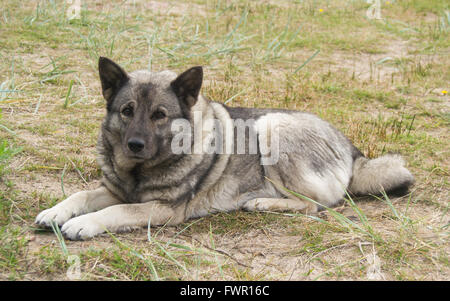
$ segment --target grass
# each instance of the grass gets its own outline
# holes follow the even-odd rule
[[[8,170],[7,171],[8,162],[11,158],[12,157],[20,151],[20,149],[12,147],[8,142],[9,141],[5,139],[1,139],[3,140],[0,140],[0,177],[5,174]]]
[[[68,20],[66,1],[32,1],[25,3],[6,0],[0,13],[0,72],[0,187],[0,279],[67,279],[79,266],[81,279],[160,280],[315,280],[379,279],[396,280],[449,280],[449,173],[448,156],[449,96],[441,91],[449,91],[450,74],[445,63],[450,44],[449,33],[450,25],[448,0],[381,1],[382,20],[369,20],[366,15],[368,1],[244,1],[112,1],[98,5],[82,2],[79,18]],[[77,191],[95,187],[102,175],[95,160],[97,134],[105,111],[97,73],[97,60],[100,55],[110,57],[130,71],[138,69],[182,71],[192,65],[204,65],[203,95],[232,106],[286,108],[312,112],[329,121],[345,133],[367,157],[376,157],[387,152],[401,152],[417,180],[411,194],[402,198],[379,197],[349,198],[339,208],[329,208],[313,218],[292,213],[248,212],[221,213],[177,226],[137,230],[132,233],[104,235],[90,242],[70,242],[50,231],[38,231],[32,224],[37,213]]]

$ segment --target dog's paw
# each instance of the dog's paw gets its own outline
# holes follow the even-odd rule
[[[67,221],[73,217],[73,213],[62,206],[57,205],[49,209],[47,209],[43,211],[36,217],[35,222],[38,225],[44,227],[51,227],[51,222],[54,221],[60,226],[67,222]]]
[[[47,227],[51,227],[51,223],[52,221],[56,222],[60,227],[69,220],[74,217],[84,213],[84,208],[87,197],[87,191],[82,191],[76,193],[72,195],[68,198],[49,209],[42,211],[36,218],[35,223],[40,226]]]
[[[102,224],[97,221],[95,217],[95,213],[93,213],[84,215],[71,219],[64,224],[61,229],[61,233],[68,239],[73,240],[85,240],[93,237],[104,232],[105,232],[105,228]]]

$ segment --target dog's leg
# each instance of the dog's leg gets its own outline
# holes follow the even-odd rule
[[[250,211],[278,211],[276,212],[288,211],[299,212],[311,214],[317,212],[317,207],[314,203],[301,200],[297,200],[285,198],[258,198],[250,200],[243,205],[243,209]]]
[[[115,205],[121,202],[104,187],[101,187],[97,189],[89,191],[82,191],[78,192],[51,208],[42,211],[36,218],[35,223],[41,226],[50,227],[53,220],[60,226],[72,218],[83,214],[100,210],[109,206]]]
[[[80,216],[70,220],[63,225],[61,231],[66,238],[73,240],[83,240],[102,233],[106,231],[115,232],[122,232],[129,231],[135,228],[147,226],[150,220],[151,225],[161,225],[165,224],[172,225],[178,224],[184,221],[184,206],[180,206],[174,208],[168,205],[157,202],[150,202],[146,203],[124,204],[112,206],[99,211]]]

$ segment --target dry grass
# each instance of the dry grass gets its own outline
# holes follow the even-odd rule
[[[449,147],[450,97],[441,91],[449,90],[448,60],[450,23],[448,1],[411,0],[382,2],[382,20],[370,20],[365,16],[369,5],[364,1],[210,1],[82,1],[79,18],[68,20],[66,1],[13,1],[5,0],[0,11],[0,107],[2,111],[0,139],[9,145],[0,149],[0,241],[0,279],[67,279],[67,254],[77,254],[80,260],[82,279],[285,280],[339,279],[449,280]],[[95,145],[99,127],[105,111],[96,68],[99,55],[111,57],[129,70],[148,68],[152,70],[171,69],[181,71],[197,63],[205,67],[204,95],[233,106],[289,108],[313,112],[337,126],[369,157],[388,152],[401,152],[418,181],[411,194],[403,198],[379,200],[368,198],[358,200],[356,209],[347,203],[314,219],[299,215],[239,212],[212,216],[171,228],[145,229],[126,234],[102,236],[88,242],[66,242],[66,254],[53,232],[37,232],[33,225],[35,214],[79,190],[95,187],[101,175],[95,161]]]

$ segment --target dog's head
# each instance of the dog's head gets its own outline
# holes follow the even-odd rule
[[[121,143],[121,151],[129,160],[142,161],[150,160],[155,161],[159,157],[167,157],[171,152],[170,148],[172,136],[171,124],[174,120],[182,118],[190,119],[190,110],[197,101],[202,83],[203,75],[202,67],[192,67],[178,76],[170,71],[157,72],[141,71],[136,71],[128,74],[118,65],[108,58],[100,57],[99,62],[99,72],[103,95],[107,103],[107,118],[104,124],[105,129],[113,136],[118,137]]]

